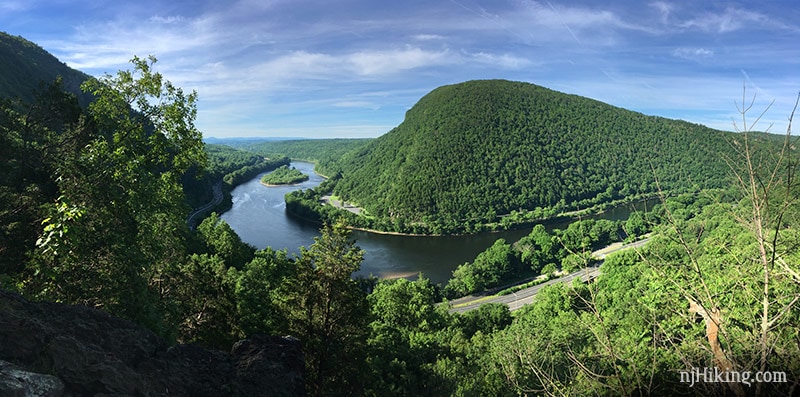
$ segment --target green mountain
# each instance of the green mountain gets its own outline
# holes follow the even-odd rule
[[[19,99],[26,103],[31,103],[34,99],[34,92],[42,85],[49,85],[61,75],[64,90],[77,95],[81,104],[85,105],[89,103],[91,98],[81,92],[80,85],[90,77],[82,72],[72,69],[39,46],[21,37],[10,35],[4,32],[0,32],[0,84],[0,98],[14,98]]]
[[[372,224],[385,229],[386,225],[413,224],[437,228],[441,231],[463,231],[463,224],[499,222],[508,213],[513,220],[529,219],[587,207],[625,197],[656,192],[658,188],[684,191],[704,187],[720,187],[730,182],[724,156],[733,156],[731,142],[736,134],[686,122],[644,115],[583,97],[561,93],[528,83],[498,80],[468,82],[437,88],[419,100],[400,125],[340,160],[342,176],[334,188],[334,194],[365,209],[378,220]]]

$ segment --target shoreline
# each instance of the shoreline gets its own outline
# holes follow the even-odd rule
[[[421,234],[385,231],[360,227],[346,226],[347,229],[360,231],[373,234],[414,237],[426,237],[467,236],[488,233],[500,233],[505,231],[518,230],[534,226],[538,224],[546,225],[552,223],[570,220],[574,221],[586,216],[594,216],[601,215],[609,210],[626,204],[637,203],[646,201],[659,197],[655,194],[653,195],[644,195],[644,197],[638,197],[631,199],[624,199],[616,200],[616,203],[612,202],[611,207],[593,211],[592,208],[564,212],[550,217],[537,219],[525,222],[514,224],[507,228],[500,228],[492,230],[484,230],[477,233],[430,234]],[[312,220],[292,214],[298,218],[313,222],[316,224],[322,224],[325,222]],[[341,210],[346,210],[348,209],[331,204],[327,199],[324,205],[329,205]]]
[[[567,211],[550,217],[536,219],[511,225],[510,227],[485,230],[476,233],[428,234],[408,233],[388,231],[352,226],[345,226],[349,230],[354,230],[373,234],[384,235],[414,237],[428,237],[467,236],[488,233],[499,233],[507,231],[516,230],[532,227],[538,224],[546,225],[552,223],[570,220],[578,220],[584,217],[601,215],[611,209],[627,204],[642,202],[650,200],[658,197],[659,193],[651,193],[649,194],[642,194],[630,197],[610,201],[612,202],[598,204],[592,207],[576,210]],[[288,213],[299,219],[320,225],[325,221],[312,220],[287,210]],[[320,205],[329,205],[340,210],[349,210],[342,206],[333,205],[329,199]],[[298,185],[300,183],[292,184],[270,185],[263,183],[261,184],[269,187]],[[292,161],[300,161],[315,164],[315,162],[299,159],[292,159]],[[314,170],[314,173],[327,180],[327,177]],[[354,208],[361,209],[359,206]]]
[[[259,181],[261,185],[268,187],[275,187],[290,186],[294,186],[302,184],[302,183],[307,181],[309,179],[306,179],[306,180],[298,182],[281,184],[269,184],[262,182],[264,181]]]

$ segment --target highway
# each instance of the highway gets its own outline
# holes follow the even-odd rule
[[[187,222],[190,228],[194,230],[196,226],[196,222],[194,218],[215,206],[219,205],[223,201],[222,186],[222,179],[213,185],[213,197],[211,201],[203,206],[194,210],[188,217]]]
[[[500,303],[508,305],[510,311],[517,310],[526,305],[532,302],[535,296],[543,287],[557,283],[572,283],[574,279],[579,278],[584,282],[597,277],[600,273],[600,265],[602,262],[596,266],[585,268],[569,274],[516,292],[508,295],[498,296],[470,296],[457,299],[449,302],[451,312],[463,313],[477,308],[486,303]],[[627,244],[616,243],[597,251],[593,252],[593,256],[601,261],[609,254],[623,250],[642,247],[650,240],[649,236],[641,240]]]

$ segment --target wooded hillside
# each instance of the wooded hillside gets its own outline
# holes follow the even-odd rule
[[[341,162],[342,178],[334,189],[335,194],[366,209],[368,213],[389,223],[401,218],[404,222],[440,223],[445,231],[465,222],[492,222],[511,212],[533,212],[536,217],[586,207],[624,197],[657,191],[657,180],[663,189],[694,190],[700,187],[719,187],[725,184],[729,169],[723,158],[731,155],[733,134],[686,122],[645,115],[608,105],[588,98],[565,94],[527,83],[488,79],[440,87],[425,96],[407,113],[404,121],[390,132],[371,142]]]
[[[34,101],[34,93],[32,89],[40,85],[45,86],[50,84],[60,76],[65,90],[78,96],[80,103],[85,106],[91,101],[91,96],[83,93],[79,86],[90,77],[84,73],[71,68],[37,45],[21,37],[10,35],[4,32],[0,32],[0,84],[0,98],[10,99],[15,98],[29,103]]]

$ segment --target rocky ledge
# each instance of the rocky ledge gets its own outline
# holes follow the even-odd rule
[[[285,396],[304,395],[304,364],[300,342],[290,337],[256,336],[236,343],[230,353],[209,350],[190,345],[171,345],[147,329],[92,308],[44,302],[31,302],[14,293],[0,291],[0,396]]]

